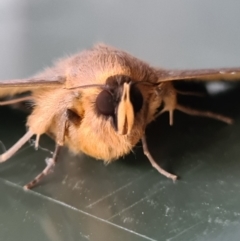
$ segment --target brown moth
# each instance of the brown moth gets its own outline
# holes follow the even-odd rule
[[[11,96],[28,91],[32,94],[28,96],[0,102],[0,106],[30,100],[33,104],[33,109],[27,120],[28,132],[21,138],[8,150],[0,156],[0,162],[5,162],[19,150],[32,136],[36,135],[36,148],[41,134],[48,134],[55,140],[56,146],[53,156],[49,160],[45,169],[32,181],[25,186],[26,189],[32,188],[45,176],[56,163],[61,146],[66,146],[75,154],[82,152],[95,158],[110,162],[129,153],[141,139],[144,153],[154,167],[163,175],[173,180],[178,179],[175,175],[168,173],[159,166],[149,152],[145,136],[145,127],[163,112],[169,112],[171,126],[173,122],[173,113],[175,109],[188,114],[213,118],[231,124],[232,120],[227,117],[207,111],[194,110],[177,103],[177,94],[189,94],[184,92],[177,91],[170,81],[177,80],[199,80],[203,81],[224,80],[233,80],[240,79],[240,68],[189,70],[169,70],[152,67],[148,64],[123,51],[104,45],[98,45],[90,49],[59,61],[54,66],[31,78],[4,81],[0,81],[0,97]],[[158,108],[164,103],[164,108],[158,113]]]

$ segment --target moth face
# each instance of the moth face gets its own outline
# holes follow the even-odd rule
[[[102,85],[78,90],[57,89],[41,92],[35,92],[34,95],[36,101],[36,105],[33,112],[28,119],[28,125],[33,132],[39,134],[47,132],[57,140],[62,140],[63,135],[62,131],[65,129],[64,144],[74,153],[83,152],[97,159],[108,161],[116,159],[129,153],[144,134],[146,125],[150,122],[152,117],[159,105],[159,98],[156,94],[155,87],[151,85],[144,86],[140,81],[136,81],[127,76],[119,75],[115,75],[106,79]],[[46,120],[43,125],[42,120]],[[42,118],[34,118],[37,116]]]
[[[68,116],[70,124],[68,127],[68,134],[66,139],[66,143],[74,153],[78,153],[81,151],[93,157],[107,161],[116,159],[129,153],[133,147],[141,138],[144,132],[145,124],[144,112],[145,105],[143,93],[136,82],[129,77],[128,76],[110,76],[101,88],[93,88],[85,89],[80,98],[75,100],[77,102],[70,101],[74,108],[72,106],[68,112]]]
[[[136,114],[142,109],[143,103],[143,97],[140,90],[139,91],[138,87],[135,81],[135,84],[130,77],[121,75],[115,75],[117,76],[112,76],[107,79],[105,88],[99,93],[96,99],[95,105],[97,114],[105,118],[109,118],[113,128],[118,134],[125,135],[130,133],[132,129],[135,119]]]

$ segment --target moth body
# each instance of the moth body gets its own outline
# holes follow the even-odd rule
[[[43,78],[57,73],[66,76],[66,88],[38,88],[32,90],[32,95],[34,102],[34,108],[32,114],[28,117],[27,125],[34,134],[39,135],[46,133],[50,133],[55,138],[56,142],[62,143],[58,138],[61,128],[66,128],[64,138],[64,145],[67,145],[73,153],[83,152],[98,159],[101,159],[107,162],[114,160],[129,153],[136,144],[141,138],[144,133],[146,125],[152,120],[155,113],[161,102],[161,97],[156,90],[156,85],[145,85],[137,84],[136,87],[140,92],[144,101],[140,111],[137,113],[133,113],[131,129],[124,135],[115,130],[112,125],[112,117],[98,113],[96,106],[96,99],[110,78],[120,81],[125,78],[132,82],[130,88],[137,82],[142,82],[147,81],[153,83],[157,83],[158,77],[154,70],[146,64],[125,53],[121,52],[105,46],[98,46],[96,49],[90,50],[66,59],[60,60],[53,69],[48,69],[36,78]],[[79,89],[78,86],[96,84],[103,85],[103,88],[95,88]],[[67,121],[66,127],[61,127],[62,122]],[[117,88],[123,88],[124,80],[123,81]],[[73,113],[74,117],[69,116],[69,112]],[[120,112],[118,116],[123,115]],[[130,93],[130,89],[126,91]]]
[[[66,146],[75,154],[83,152],[95,158],[109,162],[127,154],[132,151],[133,147],[141,140],[143,145],[143,151],[155,169],[175,181],[176,176],[165,171],[155,162],[148,149],[145,136],[146,126],[158,116],[165,112],[169,112],[170,124],[173,125],[173,113],[176,109],[191,115],[206,116],[230,123],[231,119],[214,113],[194,110],[180,105],[177,101],[177,94],[185,94],[175,91],[171,81],[196,79],[205,81],[219,79],[234,80],[240,76],[240,68],[209,70],[200,70],[178,71],[155,68],[125,52],[105,45],[97,45],[91,49],[58,61],[52,68],[48,68],[30,79],[4,81],[0,83],[0,97],[30,91],[31,95],[25,98],[33,103],[33,109],[27,120],[28,132],[12,147],[6,152],[0,156],[0,162],[6,161],[26,142],[35,134],[37,138],[36,145],[42,134],[49,134],[56,141],[56,148],[53,156],[46,168],[25,188],[32,188],[45,175],[49,172],[50,168],[55,165],[61,146]],[[23,97],[12,101],[0,102],[0,105],[15,103],[23,101]],[[163,104],[163,109],[158,113],[158,108]]]

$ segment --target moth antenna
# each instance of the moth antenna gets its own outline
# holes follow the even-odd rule
[[[25,101],[29,101],[34,99],[30,96],[25,96],[27,97],[23,97],[10,100],[4,101],[0,101],[0,106],[9,105]]]
[[[25,135],[21,138],[8,150],[2,154],[0,156],[0,163],[3,162],[7,161],[10,157],[12,157],[26,142],[35,134],[33,133],[29,130]]]
[[[65,87],[65,89],[73,90],[72,89],[84,88],[83,89],[85,88],[98,87],[103,87],[106,85],[97,84],[93,84],[91,85],[87,85],[72,87],[71,88]]]
[[[233,119],[230,118],[225,116],[208,111],[203,111],[194,109],[177,104],[175,107],[175,109],[180,111],[189,115],[198,116],[206,117],[218,120],[224,122],[228,124],[232,124],[233,123]]]
[[[159,86],[159,83],[154,83],[147,81],[140,81],[131,83],[133,85],[144,84],[154,86]]]
[[[70,87],[65,87],[65,89],[69,89],[69,90],[81,88],[84,89],[84,88],[99,87],[103,87],[101,88],[105,87],[105,85],[99,84],[94,84],[90,85],[86,85],[73,87],[69,88]],[[142,81],[138,82],[131,83],[131,84],[135,85],[138,84],[143,84],[154,85],[158,86],[160,84],[158,83],[153,83],[146,81]]]
[[[58,160],[59,154],[62,147],[62,146],[59,145],[57,143],[52,157],[53,158],[48,158],[46,161],[47,165],[41,173],[36,176],[33,180],[24,186],[24,189],[27,190],[32,188],[38,184],[42,178],[50,173],[52,169],[56,164]]]
[[[142,140],[141,138],[143,150],[144,154],[145,154],[152,165],[159,173],[167,177],[168,178],[172,179],[175,182],[177,180],[177,176],[170,173],[166,171],[158,165],[150,153],[148,149],[148,148],[145,135],[143,135]]]

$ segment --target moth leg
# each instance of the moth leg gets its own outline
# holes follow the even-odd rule
[[[173,117],[174,109],[169,109],[165,107],[158,113],[157,114],[155,117],[156,118],[160,115],[164,113],[165,112],[169,112],[169,125],[172,126],[173,124]]]
[[[187,114],[195,116],[199,116],[206,117],[218,120],[224,122],[228,124],[232,124],[233,123],[233,119],[230,118],[225,116],[208,111],[203,111],[194,109],[177,104],[175,108],[175,109]]]
[[[32,96],[27,96],[23,97],[10,100],[4,101],[0,101],[0,106],[9,105],[25,101],[33,100]]]
[[[185,95],[189,95],[202,96],[201,93],[180,91],[176,90],[171,83],[161,85],[162,90],[161,94],[164,105],[164,107],[160,112],[155,115],[155,119],[156,118],[163,113],[168,111],[169,113],[169,119],[170,117],[169,124],[173,126],[173,114],[174,110],[178,110],[184,113],[195,116],[199,116],[211,118],[224,122],[228,124],[232,124],[234,122],[231,118],[218,114],[209,111],[205,111],[197,110],[187,107],[178,104],[177,99],[177,94]]]
[[[50,173],[52,169],[56,164],[57,163],[59,154],[62,147],[63,146],[59,146],[61,145],[56,144],[55,150],[53,154],[52,158],[50,158],[46,161],[47,165],[41,173],[36,176],[33,180],[24,186],[24,189],[27,190],[32,188],[37,184],[39,183],[42,178]]]
[[[35,134],[33,133],[29,130],[25,135],[21,138],[8,150],[2,154],[0,156],[0,163],[3,162],[7,161],[10,157],[12,157],[26,142]]]
[[[177,94],[189,96],[203,97],[206,95],[204,93],[198,92],[185,91],[175,90]]]
[[[163,109],[155,115],[155,118],[157,118],[157,117],[165,112],[169,112],[169,125],[173,126],[173,116],[176,104],[177,104],[177,93],[172,84],[170,83],[163,83],[165,84],[161,84],[160,91],[160,93],[159,93],[162,98],[162,102],[164,105]]]
[[[40,137],[39,133],[37,136],[36,134],[35,146],[34,144],[35,150],[38,150],[40,138]]]
[[[148,149],[148,148],[145,135],[144,135],[141,140],[142,142],[143,150],[144,154],[145,154],[152,165],[159,173],[167,177],[168,178],[173,179],[171,180],[176,181],[177,177],[177,176],[170,173],[161,168],[156,162],[150,153]]]
[[[49,174],[56,164],[58,160],[59,153],[61,149],[64,144],[64,142],[66,131],[67,125],[66,114],[64,114],[59,116],[58,115],[59,124],[58,126],[59,128],[56,134],[56,144],[54,152],[52,158],[47,159],[46,164],[47,162],[47,165],[41,173],[36,176],[33,180],[24,186],[24,189],[27,190],[32,188],[37,184],[38,184],[43,177]],[[39,137],[41,135],[37,135],[35,146],[36,147],[38,147]]]

